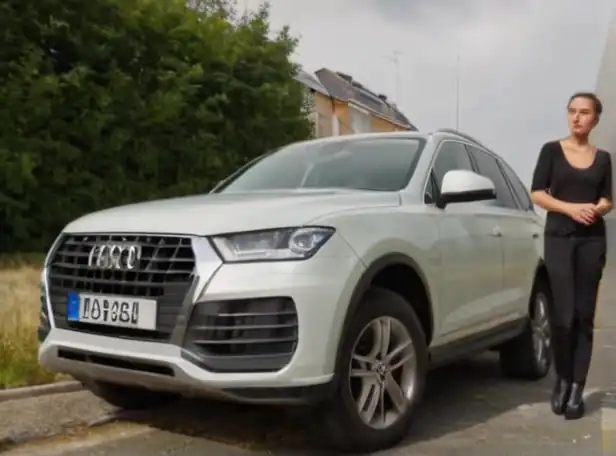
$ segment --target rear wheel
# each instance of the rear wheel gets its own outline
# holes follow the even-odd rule
[[[372,289],[367,292],[344,337],[337,373],[337,389],[331,400],[322,408],[322,422],[329,442],[340,451],[357,453],[383,450],[396,444],[407,434],[414,410],[423,393],[428,364],[428,355],[425,336],[420,323],[410,304],[397,294],[383,289]]]
[[[500,361],[501,369],[505,375],[512,377],[533,380],[543,379],[549,373],[552,363],[552,355],[550,323],[550,304],[551,294],[547,281],[540,278],[535,285],[532,296],[528,321],[525,330],[521,335],[504,345],[500,351]]]
[[[84,386],[96,396],[117,407],[128,410],[140,410],[165,405],[175,400],[177,396],[173,394],[154,391],[139,387],[135,387],[97,381],[84,382]]]

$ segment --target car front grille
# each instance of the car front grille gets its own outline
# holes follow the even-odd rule
[[[241,300],[201,302],[194,307],[183,345],[185,358],[214,372],[271,372],[280,370],[290,362],[298,343],[298,317],[295,304],[290,297],[272,297]]]
[[[183,302],[194,278],[195,258],[190,238],[153,235],[69,235],[61,239],[51,258],[48,268],[49,296],[54,317],[57,327],[104,335],[163,341],[168,340],[174,327]],[[155,299],[158,303],[157,316],[157,327],[155,331],[138,330],[67,321],[67,302],[69,292],[75,292]],[[88,267],[88,258],[95,245],[106,242],[128,242],[140,244],[142,250],[141,258],[133,270],[102,270]]]

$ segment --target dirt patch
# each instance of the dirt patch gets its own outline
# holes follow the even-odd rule
[[[0,403],[0,452],[22,443],[33,440],[63,434],[71,434],[107,420],[114,415],[116,409],[85,390],[73,393],[57,394],[35,398],[10,401]]]

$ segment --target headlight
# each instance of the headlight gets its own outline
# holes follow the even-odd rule
[[[335,230],[328,227],[304,227],[300,228],[289,228],[239,233],[219,236],[212,238],[213,243],[225,262],[269,261],[282,260],[297,260],[306,259],[314,255],[325,242],[331,237]]]

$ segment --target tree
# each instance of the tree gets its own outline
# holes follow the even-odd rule
[[[175,0],[5,0],[0,10],[3,41],[0,45],[0,183],[0,251],[45,250],[68,221],[95,210],[130,202],[204,192],[237,167],[252,158],[285,143],[310,137],[310,125],[302,108],[302,91],[292,78],[296,68],[289,58],[297,43],[286,29],[271,38],[268,5],[248,17],[236,18],[231,3],[209,0],[216,8],[192,9]]]

